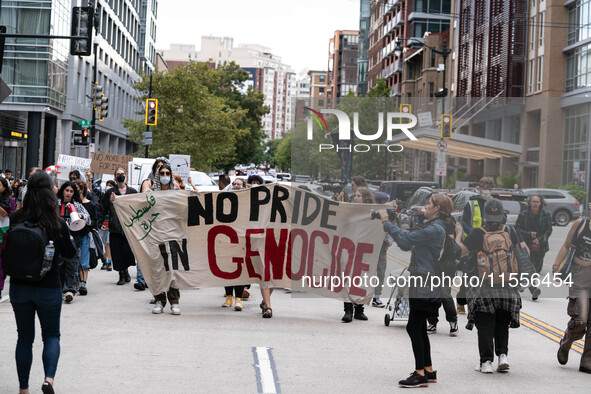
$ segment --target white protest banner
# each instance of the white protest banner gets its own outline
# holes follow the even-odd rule
[[[89,159],[61,154],[60,153],[56,164],[60,168],[56,171],[57,179],[62,180],[69,180],[69,173],[72,171],[77,170],[81,172],[83,176],[85,176],[85,172],[89,170],[91,166],[91,160]]]
[[[114,205],[123,229],[151,291],[156,294],[167,290],[173,280],[182,288],[225,286],[264,282],[270,285],[290,288],[357,303],[367,303],[372,299],[377,262],[384,237],[381,221],[370,219],[370,209],[382,209],[381,205],[340,203],[304,190],[276,184],[270,184],[235,192],[193,193],[179,190],[117,196]]]
[[[90,168],[93,173],[108,174],[112,175],[119,167],[123,168],[127,174],[128,168],[128,162],[132,160],[133,156],[122,155],[106,153],[102,152],[94,152]]]
[[[182,177],[184,183],[188,182],[188,178],[190,175],[190,155],[178,155],[170,154],[169,157],[171,167],[173,174],[177,174]]]

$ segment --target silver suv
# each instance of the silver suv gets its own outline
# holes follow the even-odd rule
[[[542,196],[546,203],[545,209],[549,212],[552,218],[553,222],[560,226],[566,226],[572,220],[578,219],[580,215],[580,203],[576,198],[571,195],[569,191],[560,189],[534,188],[521,189],[528,197],[534,194],[538,194]]]

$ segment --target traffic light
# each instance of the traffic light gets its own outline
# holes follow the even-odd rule
[[[157,118],[158,100],[156,99],[147,99],[146,101],[145,118],[145,125],[152,126],[158,125],[157,124]]]
[[[452,115],[450,114],[445,114],[441,115],[441,138],[444,139],[450,139],[452,136]]]
[[[73,7],[72,12],[71,32],[71,36],[81,36],[84,38],[72,38],[70,42],[70,51],[71,55],[84,56],[90,56],[92,49],[92,30],[94,22],[94,11],[93,7]]]
[[[94,110],[96,110],[101,107],[102,101],[102,96],[103,87],[96,82],[95,81],[93,100],[93,104]]]
[[[106,116],[107,118],[108,114],[108,99],[103,93],[101,96],[101,103],[99,107],[99,121],[103,121]]]
[[[82,144],[84,145],[88,145],[89,139],[89,133],[88,129],[83,129],[82,132]]]

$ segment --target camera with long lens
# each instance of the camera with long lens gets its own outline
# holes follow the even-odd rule
[[[387,208],[386,211],[388,215],[388,219],[393,222],[396,218],[397,214],[396,215],[396,210],[393,208]],[[370,218],[373,220],[380,220],[380,218],[379,211],[373,210],[370,210]]]

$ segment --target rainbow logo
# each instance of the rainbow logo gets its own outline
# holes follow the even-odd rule
[[[324,118],[319,112],[312,109],[308,107],[304,107],[304,110],[308,112],[308,113],[318,124],[321,129],[323,129],[323,124],[325,130],[328,131],[327,123],[326,122]]]

